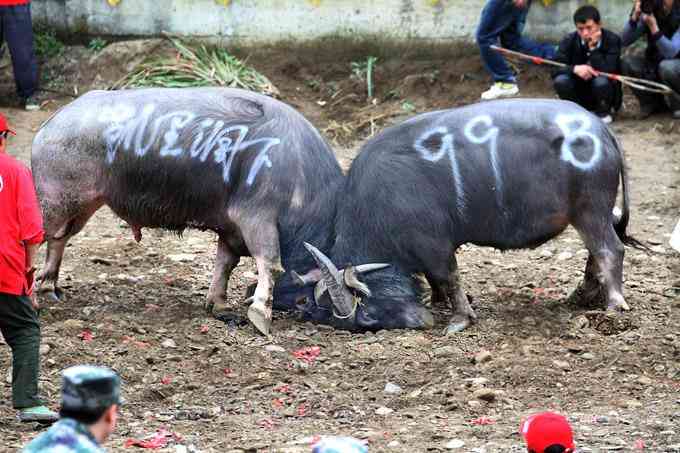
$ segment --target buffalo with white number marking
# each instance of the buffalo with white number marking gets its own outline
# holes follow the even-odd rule
[[[40,282],[53,284],[44,291],[56,299],[62,294],[57,284],[61,262],[67,241],[81,230],[92,215],[104,204],[129,223],[137,240],[141,240],[143,226],[181,231],[188,227],[215,231],[219,237],[216,264],[208,296],[208,306],[216,316],[227,311],[226,296],[228,279],[240,256],[254,256],[257,265],[258,281],[248,315],[261,332],[268,332],[271,320],[271,286],[281,268],[307,266],[313,261],[302,246],[305,240],[326,246],[332,230],[335,189],[344,179],[334,154],[313,126],[291,107],[269,97],[236,89],[204,88],[200,89],[146,89],[112,92],[91,92],[61,109],[41,127],[33,142],[32,169],[43,213],[48,247],[46,264],[39,277]]]
[[[306,305],[305,317],[355,331],[433,326],[431,312],[420,303],[420,286],[413,274],[425,274],[436,299],[448,301],[454,309],[448,332],[463,330],[477,319],[461,287],[455,253],[462,244],[469,243],[505,250],[537,247],[561,233],[570,224],[577,230],[589,252],[581,293],[586,300],[603,293],[609,310],[629,309],[622,294],[622,268],[625,244],[642,246],[625,233],[629,219],[628,181],[622,152],[611,132],[601,120],[572,102],[522,99],[488,102],[455,109],[423,114],[384,131],[366,143],[352,165],[338,201],[333,246],[326,255],[311,244],[306,245],[319,267],[302,270],[297,283],[315,287],[315,301]],[[355,264],[385,262],[388,266],[357,278]],[[622,214],[613,215],[620,180],[622,189]]]

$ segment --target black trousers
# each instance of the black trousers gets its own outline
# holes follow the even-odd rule
[[[553,79],[554,87],[560,99],[572,101],[597,114],[603,116],[609,114],[614,106],[617,87],[616,83],[603,76],[599,76],[587,81],[582,79],[574,74],[560,74]]]
[[[642,56],[629,56],[622,59],[622,64],[623,74],[629,76],[660,82],[665,84],[674,90],[674,94],[668,96],[664,100],[664,95],[633,89],[634,95],[638,98],[641,107],[648,107],[658,111],[666,108],[666,101],[671,110],[675,111],[680,110],[680,58],[662,60],[659,64],[649,61]]]
[[[0,6],[0,44],[5,41],[10,52],[18,95],[22,98],[27,98],[34,94],[38,86],[38,67],[34,49],[30,3],[24,5],[8,6]]]
[[[4,293],[0,293],[0,331],[12,351],[12,396],[14,408],[18,409],[39,406],[43,404],[38,396],[39,352],[41,335],[38,315],[27,296],[17,296]]]

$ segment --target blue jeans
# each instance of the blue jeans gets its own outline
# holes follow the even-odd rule
[[[12,61],[17,92],[20,97],[25,99],[34,94],[38,85],[38,67],[34,50],[30,3],[22,5],[10,6],[0,6],[0,42],[5,41],[9,49]]]
[[[496,51],[490,49],[490,45],[500,45],[511,50],[517,51],[544,58],[550,59],[554,58],[556,51],[555,46],[536,42],[521,36],[529,9],[530,3],[524,8],[516,8],[511,0],[487,0],[481,14],[480,22],[476,34],[476,38],[484,65],[487,70],[492,76],[495,82],[516,82],[514,74],[502,55]]]

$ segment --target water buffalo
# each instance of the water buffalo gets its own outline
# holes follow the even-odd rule
[[[303,269],[296,279],[299,286],[314,287],[315,298],[303,307],[305,318],[351,330],[367,330],[432,326],[432,315],[419,301],[421,288],[413,274],[424,274],[438,297],[446,297],[454,310],[448,332],[461,331],[477,319],[460,284],[455,252],[461,244],[469,243],[504,250],[537,247],[561,233],[570,224],[577,230],[589,252],[583,286],[585,297],[603,293],[609,310],[629,310],[621,291],[624,244],[640,245],[625,233],[629,218],[628,182],[623,154],[610,130],[600,119],[570,101],[516,99],[490,102],[423,114],[383,131],[365,144],[352,165],[338,197],[332,249],[326,255],[327,244],[305,244],[319,266],[314,269]],[[365,276],[362,281],[357,278],[354,264],[383,262],[391,265]],[[622,189],[621,216],[613,215],[620,178]],[[282,288],[274,291],[285,296],[291,281],[281,281]]]
[[[60,110],[41,127],[33,141],[32,168],[44,218],[48,248],[46,264],[39,277],[47,294],[56,298],[62,296],[57,284],[64,249],[68,240],[82,229],[90,217],[104,204],[129,223],[138,242],[143,227],[156,227],[179,231],[189,227],[215,231],[219,237],[215,268],[208,295],[208,307],[217,315],[227,310],[226,293],[229,276],[241,256],[254,256],[257,265],[258,279],[248,316],[258,329],[267,334],[271,321],[271,290],[274,279],[283,267],[293,269],[313,266],[313,261],[302,246],[305,240],[325,249],[330,246],[336,193],[344,178],[333,152],[311,124],[292,108],[272,98],[237,89],[203,88],[199,89],[145,89],[109,92],[90,92]]]

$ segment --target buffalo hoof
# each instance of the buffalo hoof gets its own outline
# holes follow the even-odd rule
[[[260,333],[268,337],[272,321],[272,312],[270,307],[268,307],[260,301],[257,301],[250,305],[247,314],[248,318]]]
[[[471,318],[467,316],[454,316],[451,320],[449,324],[444,331],[444,335],[448,336],[450,335],[454,335],[461,332],[466,329],[474,323]]]
[[[64,291],[58,287],[54,287],[54,289],[48,290],[41,290],[39,294],[50,302],[63,302],[65,299]]]
[[[610,301],[607,307],[607,312],[616,312],[629,311],[630,307],[625,301],[621,295],[617,297],[613,297]]]

